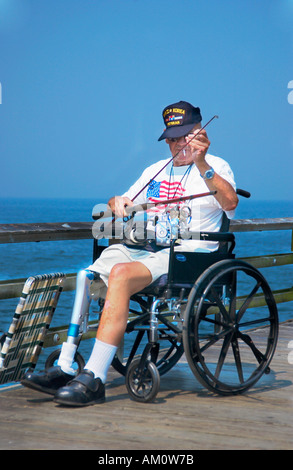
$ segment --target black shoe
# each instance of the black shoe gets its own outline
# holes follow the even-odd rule
[[[36,372],[28,371],[21,380],[21,384],[29,388],[53,395],[55,395],[56,391],[61,387],[65,386],[70,380],[74,377],[62,371],[60,366],[54,366],[46,370],[40,372]]]
[[[70,406],[86,406],[105,402],[105,387],[100,378],[94,378],[94,373],[88,370],[83,370],[81,374],[80,374],[70,382],[66,386],[59,389],[55,394],[54,401],[60,404]]]

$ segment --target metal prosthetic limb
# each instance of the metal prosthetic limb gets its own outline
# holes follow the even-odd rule
[[[67,342],[63,342],[60,356],[58,362],[58,364],[65,373],[74,374],[75,372],[72,368],[75,353],[79,342],[80,328],[83,322],[87,322],[91,300],[90,288],[91,284],[95,278],[95,273],[88,270],[80,270],[77,276],[76,287],[76,293],[71,320],[68,330]]]

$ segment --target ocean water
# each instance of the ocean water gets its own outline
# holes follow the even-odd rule
[[[0,279],[4,280],[20,278],[26,278],[33,275],[59,271],[70,273],[76,272],[88,266],[92,260],[92,240],[80,240],[76,241],[63,241],[51,242],[6,244],[0,245]],[[92,207],[96,204],[105,202],[104,200],[84,199],[0,199],[0,224],[55,222],[91,222]],[[235,252],[237,257],[290,252],[292,232],[284,231],[241,233],[236,234],[236,245]],[[293,217],[293,201],[257,201],[241,198],[236,214],[236,219],[249,218],[266,218]],[[293,266],[285,266],[278,268],[269,268],[262,270],[272,289],[280,289],[292,286],[293,276]],[[74,298],[74,292],[62,292],[51,326],[69,324]],[[18,299],[0,300],[0,333],[7,331],[17,304]],[[278,305],[281,322],[293,317],[293,302]],[[82,353],[86,355],[92,346],[92,340],[82,342]],[[98,310],[93,301],[91,309],[91,317],[94,318]]]

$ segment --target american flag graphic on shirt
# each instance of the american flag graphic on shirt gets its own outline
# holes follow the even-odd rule
[[[147,194],[148,202],[152,203],[157,202],[161,199],[165,200],[166,199],[178,198],[184,195],[185,189],[179,181],[170,182],[165,180],[158,182],[154,180],[148,186]],[[161,205],[157,206],[157,210],[162,210],[167,205]]]

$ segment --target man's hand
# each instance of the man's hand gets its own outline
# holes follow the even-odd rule
[[[191,134],[189,134],[185,137],[186,143],[191,140],[190,144],[186,148],[186,153],[189,157],[189,154],[196,165],[200,164],[205,161],[205,157],[208,151],[210,144],[206,131],[203,129],[198,136],[192,139],[193,136],[197,134],[200,130],[196,130]]]
[[[128,215],[124,209],[128,206],[133,206],[133,203],[129,198],[120,196],[113,196],[108,202],[108,204],[110,208],[117,218],[118,217],[125,217]]]

